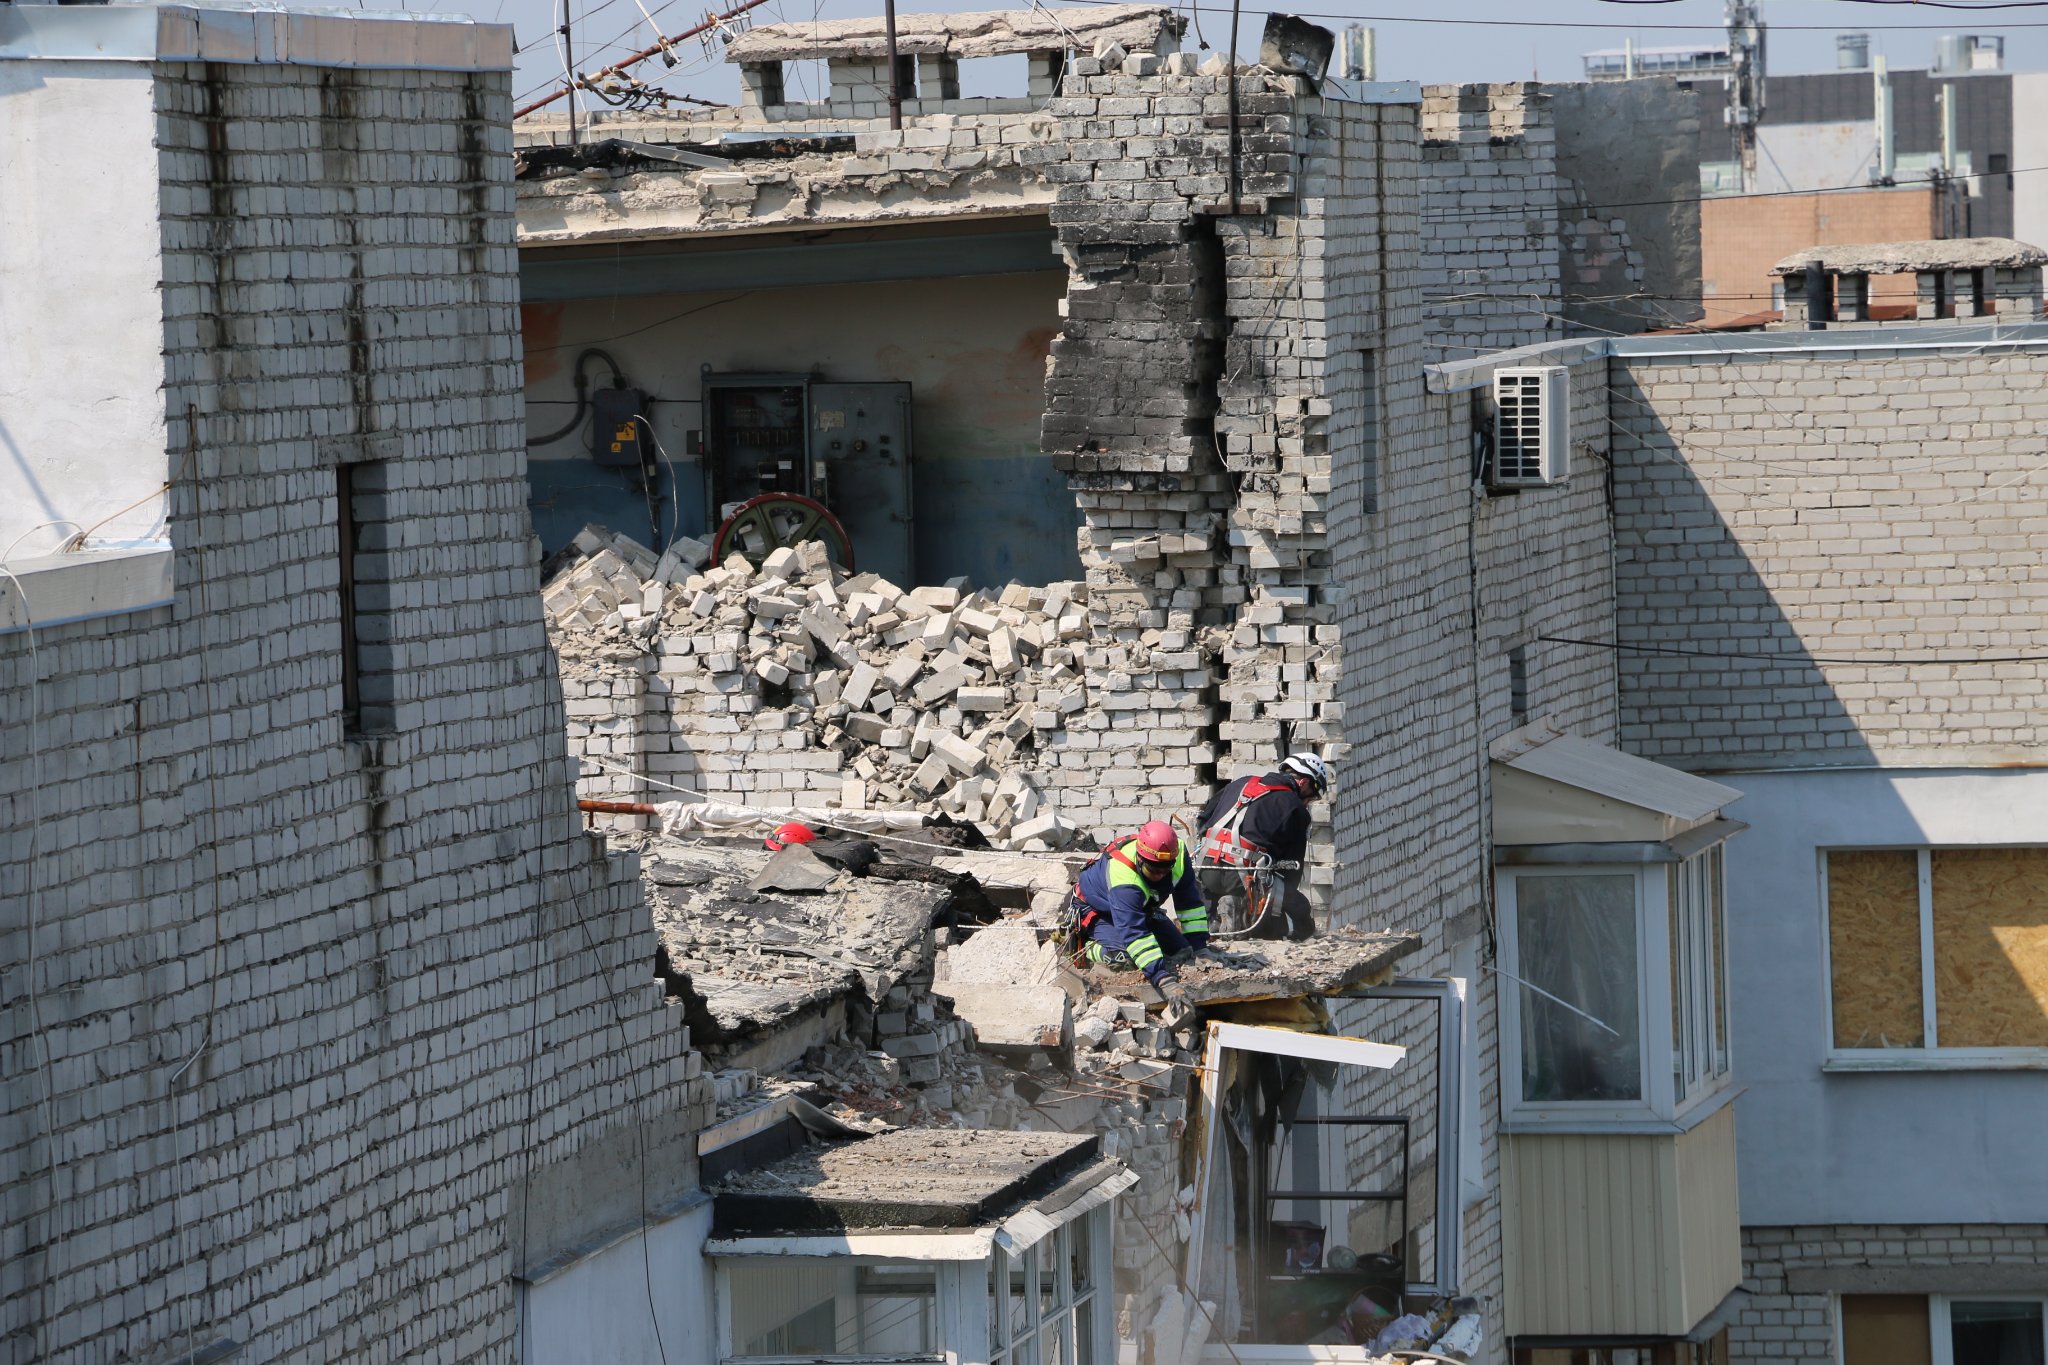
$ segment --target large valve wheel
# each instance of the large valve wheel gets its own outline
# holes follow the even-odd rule
[[[806,496],[784,492],[761,494],[744,503],[718,527],[713,546],[714,562],[722,562],[735,552],[757,565],[777,549],[794,546],[811,539],[823,542],[830,558],[850,574],[855,569],[853,547],[844,527],[825,506]]]

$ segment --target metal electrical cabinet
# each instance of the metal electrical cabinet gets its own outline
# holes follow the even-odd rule
[[[731,508],[763,493],[797,493],[822,503],[839,519],[851,540],[858,570],[875,572],[906,588],[916,582],[913,543],[911,386],[908,382],[830,383],[806,375],[754,373],[706,374],[703,378],[704,427],[703,460],[714,530]]]
[[[916,583],[913,544],[911,385],[905,381],[858,384],[814,383],[810,390],[811,466],[824,469],[829,491],[822,499],[841,520],[856,548],[858,566],[905,588]]]

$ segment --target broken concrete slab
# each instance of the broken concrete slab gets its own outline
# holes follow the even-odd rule
[[[903,1129],[852,1142],[817,1146],[766,1166],[729,1176],[714,1188],[714,1236],[862,1228],[961,1228],[993,1221],[1097,1162],[1099,1146],[1096,1136],[1059,1133]]]
[[[2048,265],[2048,250],[2010,238],[1978,237],[1959,239],[1894,241],[1877,243],[1817,245],[1787,256],[1771,267],[1771,275],[1804,274],[1816,260],[1829,273],[1879,275],[1993,268],[2028,268]]]
[[[1379,983],[1391,977],[1398,962],[1422,946],[1420,935],[1338,929],[1300,942],[1235,940],[1219,944],[1248,965],[1222,965],[1200,960],[1181,964],[1177,969],[1189,1002],[1197,1005],[1335,995],[1354,988]]]
[[[770,854],[753,847],[622,831],[612,836],[619,845],[642,848],[660,970],[671,995],[682,1000],[694,1043],[719,1060],[781,1032],[797,1038],[831,1008],[858,999],[873,1009],[897,982],[929,974],[932,958],[932,924],[954,901],[959,878],[939,871],[928,880],[843,876],[819,859],[812,859],[838,883],[825,893],[797,894],[753,889],[748,885],[770,867]],[[798,1055],[821,1036],[794,1047]]]
[[[997,1050],[1065,1049],[1073,1040],[1071,1004],[1065,992],[1055,985],[1010,985],[947,980],[934,983],[933,993],[949,999],[957,1016],[972,1025],[978,1045]]]
[[[934,991],[944,995],[945,987],[957,984],[1044,985],[1054,981],[1058,968],[1058,947],[1029,925],[1002,923],[982,927],[940,955],[936,969]]]
[[[1302,941],[1233,940],[1217,944],[1235,956],[1235,964],[1222,964],[1187,957],[1173,963],[1189,1004],[1203,1006],[1329,996],[1390,980],[1399,961],[1422,947],[1420,935],[1341,929]],[[1088,978],[1099,986],[1157,999],[1139,971],[1111,972],[1097,966],[1088,969]]]

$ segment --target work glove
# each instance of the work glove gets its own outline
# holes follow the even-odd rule
[[[1178,1030],[1186,1027],[1193,1021],[1194,1011],[1177,977],[1167,975],[1156,984],[1165,1001],[1161,1022],[1170,1030]]]
[[[1221,949],[1211,944],[1204,944],[1201,948],[1197,949],[1195,954],[1198,960],[1226,965],[1233,965],[1236,961],[1236,956]]]

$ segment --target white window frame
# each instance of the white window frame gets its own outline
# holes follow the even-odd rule
[[[1382,985],[1343,992],[1344,998],[1434,1001],[1438,1007],[1435,1247],[1437,1260],[1428,1279],[1411,1277],[1405,1288],[1411,1294],[1444,1297],[1455,1295],[1461,1274],[1463,1212],[1460,1197],[1464,1021],[1468,982],[1450,978],[1401,978]],[[1214,1078],[1223,1075],[1223,1052],[1237,1050],[1385,1070],[1401,1064],[1408,1049],[1361,1039],[1302,1033],[1286,1029],[1216,1022],[1208,1026],[1199,1099],[1205,1144],[1200,1170],[1203,1181],[1218,1158],[1216,1144],[1222,1121]],[[1279,1360],[1351,1361],[1369,1357],[1364,1348],[1331,1346],[1303,1347],[1253,1343],[1223,1344],[1209,1342],[1204,1357],[1218,1353],[1233,1365]],[[1200,1267],[1207,1212],[1199,1203],[1191,1218],[1184,1265]]]
[[[1113,1204],[1085,1212],[1026,1242],[1012,1234],[1010,1223],[994,1233],[861,1232],[844,1235],[793,1235],[783,1238],[749,1237],[708,1249],[715,1261],[716,1365],[897,1365],[901,1362],[926,1361],[950,1365],[983,1365],[999,1352],[1005,1365],[1046,1365],[1040,1344],[1047,1325],[1038,1293],[1030,1294],[1028,1327],[1013,1340],[1007,1313],[1008,1265],[1022,1259],[1031,1269],[1055,1274],[1054,1328],[1061,1331],[1065,1365],[1078,1365],[1080,1307],[1092,1301],[1094,1308],[1089,1345],[1092,1365],[1116,1365],[1117,1349],[1114,1298],[1108,1287],[1114,1271]],[[735,1261],[768,1262],[793,1257],[859,1264],[924,1264],[934,1273],[936,1294],[935,1351],[910,1355],[827,1354],[791,1358],[735,1355],[730,1267]],[[1088,1291],[1076,1297],[1071,1283],[1072,1249],[1076,1238],[1088,1238],[1092,1281]],[[991,1274],[999,1266],[1006,1272],[1001,1295],[991,1294]]]
[[[1685,1064],[1688,1033],[1704,1047],[1712,1066],[1712,1014],[1705,999],[1695,999],[1681,1017],[1677,1036],[1672,1029],[1674,968],[1703,960],[1712,983],[1711,903],[1705,909],[1706,934],[1695,935],[1681,922],[1681,945],[1671,938],[1673,867],[1682,878],[1692,866],[1706,876],[1725,845],[1717,844],[1678,862],[1565,864],[1504,867],[1495,870],[1502,969],[1498,974],[1501,1041],[1500,1075],[1504,1118],[1507,1127],[1591,1132],[1682,1131],[1696,1125],[1731,1100],[1735,1092],[1727,946],[1726,869],[1721,872],[1719,1011],[1731,1043],[1720,1069],[1679,1095],[1673,1069]],[[1523,991],[1518,925],[1518,884],[1527,877],[1633,876],[1635,882],[1636,954],[1640,1100],[1623,1102],[1567,1101],[1534,1102],[1524,1099],[1522,1089]]]
[[[2048,1350],[2048,1296],[2008,1292],[1986,1291],[1961,1294],[1934,1294],[1928,1296],[1931,1345],[1931,1365],[1978,1365],[1974,1362],[1955,1360],[1952,1333],[1951,1305],[1957,1301],[2042,1306],[2044,1350]]]
[[[1928,1070],[2048,1070],[2048,1047],[1942,1047],[1939,1042],[1934,957],[1932,853],[1942,850],[2039,849],[2040,845],[2004,844],[1978,845],[1848,845],[1817,849],[1825,1051],[1824,1070],[1836,1072],[1872,1072]],[[1917,854],[1921,1006],[1924,1044],[1918,1048],[1839,1048],[1833,1033],[1834,1016],[1831,914],[1827,864],[1832,853],[1909,852]]]
[[[2048,1296],[2017,1292],[1986,1291],[1981,1293],[1949,1294],[1927,1294],[1930,1338],[1930,1365],[1973,1365],[1973,1362],[1955,1360],[1953,1352],[1951,1306],[1956,1301],[2022,1304],[2039,1304],[2043,1306],[2044,1336],[2048,1336]],[[1845,1295],[1838,1293],[1833,1296],[1833,1359],[1843,1360],[1845,1324],[1842,1302]]]

